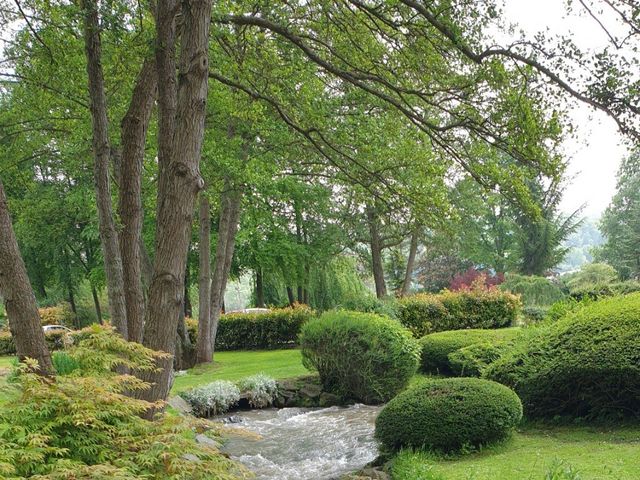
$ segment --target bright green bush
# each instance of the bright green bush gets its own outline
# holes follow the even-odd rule
[[[413,332],[417,338],[429,333],[451,330],[477,328],[485,329],[506,327],[511,325],[515,322],[520,306],[519,298],[507,292],[502,292],[496,288],[478,288],[470,290],[463,290],[455,292],[445,291],[439,294],[419,294],[398,300],[398,320]]]
[[[434,373],[449,374],[453,373],[449,358],[450,354],[462,348],[479,343],[489,343],[495,345],[503,344],[513,340],[518,334],[520,330],[517,326],[512,328],[494,329],[478,329],[456,330],[434,333],[426,336],[420,339],[421,351],[421,370],[428,373]]]
[[[543,277],[537,276],[530,276],[515,274],[507,274],[503,283],[499,286],[500,290],[519,295],[524,306],[529,307],[535,306],[540,307],[550,306],[566,297],[558,285]]]
[[[405,387],[415,372],[418,365],[419,353],[419,346],[408,331],[396,321],[379,315],[345,311],[331,311],[324,313],[320,318],[304,323],[300,336],[300,341],[304,365],[311,370],[318,371],[324,390],[344,397],[371,404],[387,401]]]
[[[592,303],[567,315],[559,320],[534,329],[517,340],[512,348],[486,369],[485,376],[514,388],[522,400],[527,415],[533,417],[569,416],[574,417],[636,417],[640,415],[640,294],[632,294],[624,297],[614,297]]]
[[[296,306],[270,310],[270,313],[237,313],[225,314],[220,317],[216,338],[215,346],[217,351],[234,350],[276,349],[295,346],[301,326],[316,314],[306,305],[294,305]],[[197,320],[187,319],[187,326],[192,344],[197,344]]]
[[[509,348],[510,342],[500,343],[495,344],[488,342],[483,342],[467,346],[454,351],[448,355],[448,361],[450,370],[455,376],[481,377],[482,373],[488,366],[499,358],[505,350]]]
[[[392,399],[383,409],[376,420],[375,435],[385,451],[392,452],[406,447],[442,451],[457,451],[464,447],[485,445],[506,438],[522,418],[522,405],[517,395],[510,389],[497,383],[485,380],[472,378],[456,378],[452,379],[429,379],[413,386]]]
[[[154,369],[157,360],[167,355],[151,351],[139,344],[125,341],[108,330],[95,328],[88,339],[66,352],[80,366],[72,374],[50,379],[29,372],[34,365],[21,365],[14,381],[15,398],[0,409],[0,478],[81,479],[98,479],[129,480],[181,478],[230,480],[238,478],[242,468],[214,449],[195,443],[193,428],[203,429],[204,424],[187,424],[181,416],[164,416],[154,421],[145,420],[140,416],[151,407],[150,403],[134,398],[124,393],[138,391],[149,386],[135,377],[117,373],[117,365],[141,371]],[[185,458],[186,454],[194,455],[197,460]]]

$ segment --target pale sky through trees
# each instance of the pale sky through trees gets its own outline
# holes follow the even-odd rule
[[[586,204],[584,215],[597,218],[606,207],[615,191],[616,179],[616,172],[622,158],[628,154],[628,147],[622,144],[623,139],[614,122],[601,112],[594,112],[585,106],[579,106],[572,111],[572,118],[577,130],[578,138],[566,140],[564,145],[567,156],[570,160],[569,176],[575,177],[567,189],[562,205],[563,210],[567,212],[573,211],[581,205]],[[517,23],[529,36],[548,28],[551,34],[571,35],[580,48],[597,48],[606,45],[607,40],[605,34],[589,16],[567,15],[565,0],[504,0],[506,21],[512,23]]]

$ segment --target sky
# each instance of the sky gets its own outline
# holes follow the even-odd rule
[[[567,139],[564,143],[563,149],[569,161],[568,175],[572,180],[566,191],[561,207],[564,212],[570,213],[584,204],[583,214],[589,217],[598,218],[607,206],[615,191],[617,170],[620,162],[629,152],[613,121],[604,114],[581,105],[573,109],[570,114],[577,131],[576,138]],[[562,35],[571,34],[579,47],[596,49],[606,44],[606,36],[593,20],[585,16],[567,15],[564,0],[504,0],[504,21],[511,23],[516,23],[528,36],[547,29],[549,33]]]

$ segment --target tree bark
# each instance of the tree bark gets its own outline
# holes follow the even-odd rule
[[[211,362],[215,351],[215,342],[219,319],[224,307],[224,297],[234,251],[236,235],[238,227],[241,203],[241,190],[234,188],[228,180],[225,184],[225,190],[222,203],[223,207],[221,214],[216,252],[215,264],[212,277],[211,294],[211,336],[210,340],[212,353]]]
[[[18,358],[22,362],[26,357],[36,359],[39,365],[39,372],[46,375],[53,374],[53,370],[50,354],[47,348],[35,297],[30,285],[25,265],[20,253],[11,220],[2,182],[0,182],[0,295],[4,300],[5,307]]]
[[[380,237],[377,214],[373,206],[366,206],[366,212],[370,235],[370,242],[372,265],[376,294],[377,298],[382,298],[387,296],[387,289],[384,275],[384,271],[382,257],[382,243]]]
[[[110,149],[106,100],[101,59],[101,44],[97,4],[95,0],[81,0],[84,11],[84,34],[92,124],[94,158],[95,156],[94,172],[100,240],[102,244],[111,320],[118,332],[126,339],[128,335],[123,268],[118,236],[112,210],[110,180],[109,175]]]
[[[98,294],[96,289],[92,284],[91,288],[93,300],[98,322],[101,326],[103,323],[102,315],[101,311],[101,307]]]
[[[212,356],[211,343],[211,313],[211,267],[210,250],[211,246],[210,231],[211,227],[210,214],[210,204],[206,194],[201,194],[199,205],[199,303],[198,330],[196,363],[205,363],[211,361]]]
[[[149,291],[145,317],[144,346],[174,355],[177,329],[183,302],[183,289],[188,247],[196,195],[204,187],[199,168],[204,130],[208,84],[208,46],[211,17],[211,0],[193,0],[182,5],[181,15],[184,27],[182,32],[179,72],[180,81],[176,93],[175,48],[175,16],[180,5],[174,0],[159,0],[156,9],[156,58],[158,77],[158,102],[160,119],[158,201],[154,271]],[[158,361],[159,371],[140,375],[142,379],[152,383],[151,387],[140,396],[151,401],[166,399],[172,383],[172,360]],[[150,411],[147,416],[151,417],[155,411]]]
[[[190,272],[189,263],[187,259],[187,262],[184,279],[184,294],[183,309],[183,313],[185,317],[192,317],[192,307],[190,295]]]
[[[416,228],[412,233],[410,246],[405,275],[399,295],[401,297],[406,296],[409,290],[411,283],[414,267],[418,243],[419,229],[420,228]]]
[[[289,305],[292,306],[295,304],[295,298],[292,287],[288,286],[287,285],[286,289],[289,302]]]
[[[256,308],[265,308],[264,287],[264,281],[262,269],[261,267],[258,267],[255,272],[256,274]]]
[[[120,172],[120,193],[118,210],[122,223],[122,230],[120,234],[120,247],[123,265],[123,275],[128,337],[130,341],[141,342],[143,333],[144,309],[145,303],[142,279],[141,241],[143,220],[142,195],[141,188],[143,164],[147,131],[157,92],[157,73],[154,59],[146,59],[137,78],[128,110],[121,123],[122,154]]]

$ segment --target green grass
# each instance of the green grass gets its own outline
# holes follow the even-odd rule
[[[423,453],[403,452],[396,457],[393,468],[393,480],[586,480],[640,480],[640,427],[623,427],[611,429],[578,426],[566,427],[526,426],[502,444],[469,455],[446,459]],[[577,476],[556,474],[555,476],[549,474],[550,470],[563,471],[577,471]]]
[[[302,365],[300,351],[296,349],[289,349],[285,350],[255,351],[239,351],[217,352],[214,357],[215,362],[211,364],[201,365],[189,370],[187,374],[176,377],[172,391],[173,394],[186,389],[218,380],[228,380],[235,381],[247,376],[262,372],[275,378],[286,378],[309,374],[308,370]]]

